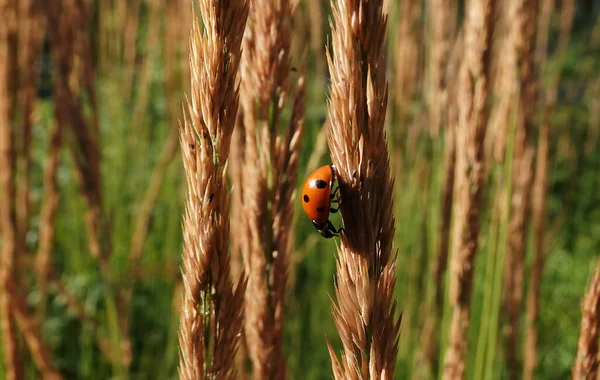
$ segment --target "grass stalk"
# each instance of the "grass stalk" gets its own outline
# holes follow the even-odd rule
[[[573,379],[579,380],[584,379],[594,380],[597,379],[599,366],[598,346],[600,327],[600,260],[596,266],[593,277],[584,298],[582,305],[582,316],[578,346],[577,355],[573,368]]]
[[[475,258],[478,248],[481,205],[486,173],[484,159],[484,141],[488,118],[487,105],[490,67],[489,65],[493,27],[494,2],[489,0],[472,1],[467,5],[464,29],[464,57],[459,73],[457,86],[458,122],[456,133],[456,144],[463,149],[457,151],[456,161],[455,194],[456,208],[454,212],[453,239],[450,280],[450,298],[452,306],[448,347],[446,351],[442,379],[460,379],[465,378],[469,321],[470,323],[472,286],[474,275]]]
[[[29,226],[31,208],[30,185],[32,162],[31,142],[32,138],[33,115],[37,84],[38,82],[35,68],[40,56],[44,33],[43,34],[44,23],[39,8],[35,6],[35,0],[19,1],[18,8],[18,22],[19,28],[17,40],[17,60],[19,71],[18,88],[16,88],[17,106],[21,123],[21,141],[15,144],[21,146],[15,146],[17,165],[16,172],[21,174],[17,176],[16,202],[17,224],[17,237],[18,250],[24,252],[26,248],[26,237]]]
[[[133,81],[137,71],[133,69],[136,65],[136,60],[139,56],[137,41],[139,30],[141,5],[144,3],[135,1],[131,2],[121,1],[115,8],[115,13],[122,18],[118,22],[118,25],[122,40],[122,46],[118,46],[122,49],[122,58],[123,66],[129,69],[124,78],[122,86],[122,95],[124,99],[130,99],[132,94]],[[157,25],[149,20],[148,34],[156,33]],[[150,17],[153,17],[156,12],[156,1],[152,1],[147,5],[152,8]],[[149,57],[147,55],[140,72],[144,72],[145,64]],[[148,46],[151,51],[152,49],[151,45],[146,41],[141,46]],[[121,42],[119,39],[115,42]]]
[[[14,60],[10,59],[10,49],[11,39],[14,35],[14,30],[17,14],[17,6],[16,1],[4,1],[0,6],[3,16],[3,21],[0,26],[0,193],[3,205],[1,209],[0,221],[2,233],[2,246],[0,260],[0,285],[2,290],[0,294],[0,328],[2,332],[2,349],[7,380],[17,380],[23,377],[22,359],[18,347],[18,339],[15,322],[11,312],[11,306],[16,295],[9,286],[14,277],[17,251],[17,226],[15,198],[16,194],[15,183],[15,159],[14,132],[11,117],[11,108],[13,100],[13,93],[10,87],[10,80],[13,68]]]
[[[544,263],[545,249],[544,239],[545,237],[546,197],[549,145],[549,129],[548,125],[544,123],[540,128],[540,132],[537,151],[535,175],[532,192],[532,221],[534,236],[535,251],[533,265],[532,267],[526,307],[526,329],[524,353],[523,374],[524,379],[529,380],[534,378],[534,373],[537,363],[537,349],[538,331],[537,327],[540,308],[540,299],[541,283]]]
[[[136,90],[135,88],[136,99],[133,105],[131,121],[131,134],[129,137],[133,144],[140,144],[140,141],[134,141],[141,138],[145,142],[143,153],[147,150],[148,130],[144,124],[147,113],[149,100],[151,92],[150,88],[152,84],[152,64],[154,56],[159,53],[158,49],[152,47],[157,46],[159,41],[160,33],[160,16],[164,11],[164,4],[162,0],[149,0],[147,33],[145,37],[144,45],[149,47],[147,52],[136,75]]]
[[[499,259],[498,240],[500,221],[502,209],[501,205],[504,199],[502,195],[503,191],[501,186],[496,190],[491,217],[491,221],[488,229],[487,254],[485,262],[485,272],[484,276],[485,282],[485,287],[483,296],[481,316],[479,331],[477,339],[474,369],[474,378],[484,378],[483,376],[486,360],[488,359],[487,346],[489,338],[490,325],[493,323],[494,316],[497,316],[497,311],[494,307],[494,302],[495,270],[498,266]],[[501,175],[496,175],[497,179]]]
[[[492,289],[490,312],[491,319],[487,333],[486,362],[483,378],[491,378],[497,357],[496,352],[498,345],[498,327],[500,323],[500,319],[502,296],[505,257],[507,248],[505,242],[507,238],[508,230],[510,202],[510,197],[512,185],[512,175],[513,169],[515,130],[514,113],[507,115],[508,126],[507,131],[505,151],[506,156],[503,163],[502,173],[497,176],[498,190],[494,201],[498,210],[499,218],[497,226],[492,225],[492,228],[497,228],[498,232],[497,244],[496,248],[497,254],[496,269],[494,275]],[[508,105],[508,109],[514,109],[515,106]]]
[[[234,289],[230,275],[229,232],[229,197],[226,180],[226,173],[232,132],[235,125],[238,106],[238,71],[241,53],[241,43],[248,12],[248,3],[242,0],[219,1],[213,0],[200,0],[199,5],[204,31],[195,15],[190,37],[191,96],[179,130],[181,149],[188,187],[183,225],[184,246],[183,257],[183,275],[184,291],[179,330],[180,356],[179,375],[181,379],[228,379],[235,376],[233,361],[243,322],[243,300],[246,283],[245,277],[239,280]]]
[[[534,57],[536,37],[536,23],[538,11],[538,1],[525,2],[518,0],[511,4],[511,9],[509,13],[517,51],[519,75],[519,100],[516,119],[512,181],[512,190],[508,236],[504,270],[504,309],[507,318],[504,324],[505,352],[509,378],[515,378],[519,372],[518,364],[520,329],[521,309],[524,288],[523,284],[525,272],[525,256],[531,197],[532,177],[532,164],[534,159],[535,145],[533,138],[534,132],[533,116],[535,108],[537,86],[534,68]]]
[[[329,111],[330,126],[329,143],[332,161],[335,166],[341,195],[341,214],[345,231],[341,233],[338,251],[335,290],[337,302],[332,300],[333,317],[345,350],[339,360],[332,346],[328,344],[335,379],[389,378],[393,376],[398,350],[400,319],[396,315],[396,301],[392,299],[396,276],[396,256],[392,251],[395,222],[393,214],[393,186],[384,128],[388,95],[385,73],[385,52],[384,45],[387,17],[383,11],[383,1],[370,2],[349,0],[332,1],[333,14],[331,52],[328,52],[328,63],[331,80]]]
[[[49,153],[47,157],[43,175],[44,191],[43,202],[40,213],[39,241],[38,248],[36,255],[36,266],[38,285],[40,296],[40,303],[38,307],[37,317],[40,321],[44,319],[46,312],[46,306],[47,286],[52,270],[52,250],[56,227],[55,220],[58,208],[59,198],[59,193],[56,175],[58,170],[63,129],[61,123],[56,123],[53,128],[51,135]]]
[[[146,240],[151,216],[164,180],[167,170],[177,151],[177,132],[174,128],[168,135],[164,144],[157,162],[151,175],[147,189],[140,204],[140,208],[134,223],[134,230],[130,244],[130,258],[132,271],[134,279],[136,276]]]
[[[591,155],[596,147],[600,133],[600,78],[589,83],[588,93],[590,114],[590,120],[588,128],[586,143],[584,148],[587,156]],[[600,14],[599,14],[592,32],[592,37],[590,43],[590,47],[596,47],[600,45]]]
[[[13,296],[11,299],[11,311],[23,335],[26,344],[29,349],[32,358],[40,373],[42,378],[46,380],[58,380],[63,378],[61,374],[56,370],[52,362],[50,350],[43,340],[37,322],[31,318],[28,312],[28,307],[25,298],[18,294],[17,288],[13,282],[9,280],[8,288]]]

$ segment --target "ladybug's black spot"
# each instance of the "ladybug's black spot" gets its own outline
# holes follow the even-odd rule
[[[324,212],[325,210],[325,208],[323,207],[317,207],[317,211],[320,212]]]
[[[315,184],[318,189],[323,189],[327,187],[327,182],[324,181],[320,179],[319,179],[317,180],[316,180]]]
[[[309,198],[308,195],[305,194],[303,197],[304,202],[307,203],[311,200]]]

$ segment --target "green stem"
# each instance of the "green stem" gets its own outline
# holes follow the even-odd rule
[[[497,264],[495,269],[494,284],[492,296],[492,308],[490,311],[490,327],[488,331],[487,362],[484,379],[490,379],[492,375],[493,371],[496,354],[501,297],[505,255],[508,230],[508,225],[512,184],[512,172],[515,129],[514,117],[510,124],[511,128],[505,154],[505,164],[503,176],[506,181],[504,205],[501,210],[502,211],[499,229],[498,244],[497,248],[498,252]]]

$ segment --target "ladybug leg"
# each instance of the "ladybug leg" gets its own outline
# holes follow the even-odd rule
[[[339,234],[343,231],[345,234],[345,231],[343,227],[336,229],[334,225],[328,219],[327,229],[331,234],[333,236],[338,236],[339,238]]]
[[[324,224],[322,225],[313,220],[313,225],[320,234],[325,238],[329,239],[336,235],[329,229],[329,225],[328,224]]]
[[[340,190],[339,185],[330,196],[330,201],[331,203],[335,203],[337,204],[337,208],[335,208],[331,207],[330,210],[331,213],[336,213],[339,209],[341,204],[341,200],[339,192]]]
[[[333,191],[330,195],[330,200],[335,200],[336,202],[339,198],[339,193],[340,189],[339,184]]]

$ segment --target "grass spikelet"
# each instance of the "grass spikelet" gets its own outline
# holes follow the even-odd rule
[[[594,380],[597,379],[599,365],[598,346],[600,327],[600,260],[596,266],[592,280],[583,300],[582,309],[582,317],[577,355],[573,370],[573,379],[577,380],[584,379]]]
[[[201,0],[199,4],[204,28],[203,32],[196,16],[192,25],[190,43],[191,98],[187,103],[188,115],[184,112],[184,120],[179,129],[181,149],[188,187],[183,225],[184,244],[183,261],[184,296],[180,316],[179,342],[180,346],[180,361],[179,374],[181,379],[195,379],[204,378],[229,379],[234,377],[233,360],[242,325],[243,299],[246,282],[243,277],[234,290],[230,274],[229,237],[229,198],[226,180],[226,174],[231,136],[234,127],[238,105],[238,91],[237,78],[241,49],[241,43],[248,12],[248,3],[242,0],[219,1],[213,0]]]
[[[455,169],[455,198],[452,253],[450,279],[450,302],[452,307],[448,346],[444,359],[443,379],[461,379],[465,377],[468,335],[471,310],[471,299],[475,260],[478,247],[481,202],[485,181],[484,140],[488,119],[487,109],[489,78],[489,63],[493,25],[493,0],[473,0],[467,5],[464,29],[464,56],[459,72],[457,85],[458,123],[456,127],[456,141],[457,147]]]
[[[382,1],[371,2],[348,0],[340,0],[332,3],[333,18],[331,52],[327,52],[331,81],[331,92],[328,110],[330,122],[329,146],[341,193],[341,213],[345,231],[341,235],[338,251],[336,282],[336,302],[332,301],[333,317],[344,347],[341,362],[329,345],[335,379],[392,378],[398,350],[400,319],[395,316],[396,304],[392,296],[396,277],[395,270],[396,256],[391,253],[395,228],[394,224],[392,191],[393,185],[384,130],[384,125],[388,96],[385,74],[384,42],[387,18],[384,14]]]

